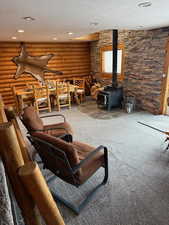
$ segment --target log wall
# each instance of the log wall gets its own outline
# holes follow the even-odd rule
[[[50,73],[45,73],[45,79],[56,79],[58,78],[65,79],[77,76],[85,76],[89,75],[90,69],[90,48],[88,42],[75,42],[71,43],[25,43],[27,51],[29,55],[36,56],[48,54],[52,53],[56,55],[49,61],[48,67],[51,69],[62,71],[64,75],[57,75]],[[8,42],[1,42],[0,45],[0,94],[2,95],[4,103],[10,105],[14,105],[14,100],[11,89],[10,85],[23,85],[26,83],[34,83],[38,82],[29,74],[24,74],[20,76],[17,80],[14,79],[14,75],[16,72],[17,67],[11,60],[14,56],[18,56],[20,53],[20,43]]]

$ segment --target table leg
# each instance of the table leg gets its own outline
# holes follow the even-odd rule
[[[75,87],[74,96],[77,104],[80,105],[80,101],[78,97],[77,90]]]
[[[18,98],[18,109],[17,110],[19,113],[22,112],[23,106],[23,100],[21,95],[19,95]]]

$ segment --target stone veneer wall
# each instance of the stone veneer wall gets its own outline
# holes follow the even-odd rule
[[[153,113],[157,115],[160,111],[161,96],[163,73],[165,58],[165,47],[168,39],[169,33],[169,27],[151,30],[137,31],[119,31],[119,42],[123,42],[125,46],[125,62],[124,66],[125,80],[123,81],[124,91],[125,95],[131,95],[136,97],[137,105],[138,107]],[[112,43],[112,33],[111,29],[106,31],[101,31],[99,41],[91,42],[91,70],[95,72],[99,71],[100,64],[100,60],[99,49],[101,46],[108,45]]]

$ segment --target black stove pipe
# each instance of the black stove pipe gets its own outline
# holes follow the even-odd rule
[[[118,46],[118,30],[114,29],[113,31],[112,29],[112,49],[113,53],[112,62],[112,86],[115,90],[118,86],[117,77],[117,62]]]

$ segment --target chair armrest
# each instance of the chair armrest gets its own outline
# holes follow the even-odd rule
[[[55,130],[59,129],[57,130],[62,129],[63,131],[63,128],[66,132],[67,133],[60,136],[57,136],[57,137],[62,139],[67,142],[73,142],[73,138],[71,134],[70,135],[66,128],[62,127],[57,127],[55,128],[41,129],[36,130],[32,130],[32,132],[42,132],[50,130]]]
[[[59,116],[63,118],[65,123],[66,121],[66,119],[64,115],[62,114],[57,114],[53,115],[42,116],[39,118],[43,118],[52,117]]]
[[[72,169],[72,170],[74,174],[88,161],[98,152],[104,149],[104,157],[107,161],[108,157],[108,152],[107,147],[101,145],[98,147],[87,155],[88,156],[84,159],[78,164],[73,168]]]
[[[54,137],[59,138],[65,141],[70,143],[73,142],[73,138],[71,134],[65,134],[61,135],[56,137],[56,136]],[[32,137],[34,138],[30,133],[28,137],[27,135],[28,140],[32,143],[33,146],[34,144]]]
[[[61,129],[64,130],[68,133],[67,129],[63,127],[54,127],[50,128],[42,129],[30,130],[33,132],[41,131],[39,132],[43,131],[42,132],[51,130],[55,130],[59,129],[57,130]]]

